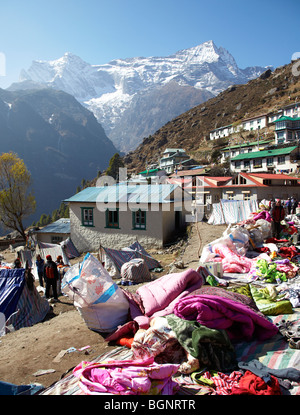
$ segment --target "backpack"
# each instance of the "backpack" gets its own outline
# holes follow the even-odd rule
[[[54,270],[52,266],[51,265],[47,265],[46,268],[46,274],[47,278],[51,279],[55,278]]]

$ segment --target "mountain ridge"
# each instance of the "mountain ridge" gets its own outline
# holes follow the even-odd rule
[[[84,107],[72,96],[62,91],[57,91],[53,89],[44,88],[31,90],[11,91],[0,89],[0,114],[1,152],[7,152],[12,151],[22,158],[31,174],[34,194],[37,202],[37,212],[30,218],[31,222],[39,218],[41,214],[50,212],[57,208],[64,199],[75,192],[83,177],[88,180],[94,178],[99,170],[103,171],[108,166],[109,160],[117,151],[92,113]]]
[[[240,69],[232,55],[225,48],[216,46],[214,42],[210,40],[194,47],[182,50],[166,57],[137,57],[122,59],[115,59],[103,65],[91,65],[72,53],[66,52],[61,58],[51,61],[34,61],[27,71],[21,70],[20,81],[35,81],[55,89],[59,89],[73,95],[81,103],[93,112],[99,122],[103,127],[107,135],[118,149],[126,152],[134,149],[142,140],[146,136],[155,132],[159,127],[186,110],[185,106],[164,114],[162,110],[162,123],[160,126],[147,118],[146,124],[150,127],[143,130],[142,135],[132,132],[129,126],[124,127],[123,122],[124,113],[129,114],[136,126],[141,122],[140,118],[135,116],[135,105],[137,93],[140,100],[145,96],[147,103],[147,111],[151,116],[151,112],[157,110],[156,103],[147,101],[150,92],[155,91],[158,96],[163,86],[175,81],[180,87],[189,86],[196,90],[190,93],[193,95],[200,90],[198,101],[204,96],[203,101],[207,99],[208,93],[215,96],[232,84],[242,84],[260,75],[267,68],[258,66]],[[123,131],[123,138],[120,139],[118,131]],[[176,100],[176,92],[172,98]]]

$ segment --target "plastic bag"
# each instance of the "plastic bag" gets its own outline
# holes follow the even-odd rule
[[[257,228],[261,231],[262,235],[262,238],[265,239],[266,239],[271,236],[271,223],[263,219],[260,219],[256,221],[256,225],[259,225],[259,228]]]
[[[69,269],[62,280],[62,291],[71,298],[81,314],[89,328],[96,331],[105,332],[109,332],[114,330],[120,325],[125,323],[127,319],[129,307],[128,301],[123,292],[113,281],[111,277],[99,261],[90,254],[87,254],[81,265],[76,264]]]

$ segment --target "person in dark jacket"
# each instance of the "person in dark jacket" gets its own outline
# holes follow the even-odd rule
[[[287,213],[289,214],[291,213],[292,207],[292,202],[290,196],[287,201],[285,207],[286,205]]]
[[[275,204],[271,210],[270,215],[272,219],[273,236],[277,239],[281,238],[280,237],[281,226],[280,222],[285,218],[285,211],[280,199],[277,199]]]
[[[39,280],[40,286],[43,287],[44,287],[44,267],[45,261],[41,257],[39,253],[36,258],[36,263]]]
[[[44,268],[44,277],[46,285],[45,293],[45,297],[50,300],[50,287],[52,287],[53,295],[55,301],[58,301],[57,288],[57,282],[59,278],[59,276],[56,263],[53,261],[51,255],[47,255],[46,258],[46,262]]]
[[[291,212],[292,214],[296,214],[296,209],[298,206],[298,201],[294,198],[293,197],[291,202],[292,202]]]

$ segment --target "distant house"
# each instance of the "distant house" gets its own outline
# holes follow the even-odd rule
[[[264,114],[242,120],[238,125],[232,125],[232,124],[216,128],[210,132],[210,140],[215,140],[220,138],[227,137],[234,133],[241,131],[239,130],[251,131],[258,130],[264,128],[268,126],[268,114]]]
[[[215,129],[211,131],[209,136],[210,138],[210,140],[215,140],[221,138],[227,137],[233,133],[234,132],[235,132],[234,128],[231,124],[229,125],[223,126]]]
[[[229,180],[228,180],[225,186],[222,186],[222,193],[221,198],[227,200],[256,200],[259,202],[264,199],[276,198],[277,197],[285,200],[289,197],[294,196],[298,201],[300,196],[300,184],[297,177],[293,177],[285,174],[255,173],[239,173]]]
[[[226,159],[234,157],[240,154],[250,153],[261,150],[261,148],[263,148],[267,145],[274,140],[256,140],[256,141],[233,145],[225,147],[220,150],[221,154],[221,158],[220,162],[223,163],[227,160]]]
[[[268,114],[268,124],[272,123],[278,119],[283,116],[292,117],[300,117],[300,102],[296,102],[292,104],[290,104],[281,108],[274,112]]]
[[[299,151],[297,145],[284,148],[279,148],[271,150],[265,150],[241,154],[231,158],[230,165],[232,171],[235,172],[252,172],[250,173],[270,172],[276,173],[277,172],[291,173],[296,171],[298,166],[297,161],[299,158]]]
[[[209,206],[222,200],[255,200],[259,202],[263,199],[269,199],[272,197],[278,197],[284,199],[293,196],[299,201],[300,195],[300,183],[298,178],[284,174],[256,173],[247,173],[241,172],[229,177],[219,177],[201,176],[197,177],[197,184],[193,189],[195,196],[194,200],[197,206],[203,206],[205,214],[209,210]],[[183,180],[182,186],[187,185],[186,189],[188,192],[189,184]]]
[[[257,116],[242,120],[242,128],[247,131],[251,131],[260,129],[265,128],[268,124],[268,119],[267,114],[265,114]]]
[[[71,239],[79,252],[97,251],[101,245],[118,249],[125,247],[137,240],[144,246],[161,246],[173,240],[174,234],[185,226],[185,207],[183,202],[184,192],[180,187],[173,184],[131,185],[125,183],[108,186],[87,188],[64,201],[69,204],[71,230],[70,228]]]
[[[66,218],[61,218],[56,221],[46,226],[41,229],[33,232],[37,241],[46,243],[57,244],[67,239],[70,235],[70,219]]]
[[[300,117],[295,117],[283,116],[274,121],[275,125],[275,144],[283,144],[290,143],[295,141],[300,142]]]
[[[160,160],[159,167],[164,170],[169,174],[173,173],[176,169],[182,169],[182,166],[191,160],[189,156],[186,153],[184,149],[178,148],[167,148],[163,153],[162,157]]]

